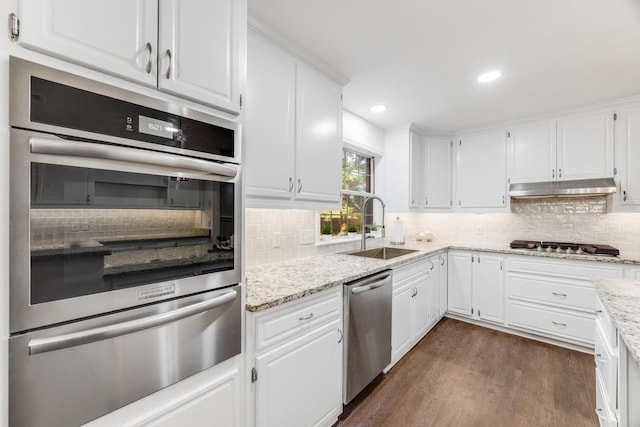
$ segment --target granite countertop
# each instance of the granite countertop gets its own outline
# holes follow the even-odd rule
[[[618,330],[620,335],[636,362],[640,365],[640,281],[635,280],[598,278],[593,281],[597,292],[614,324]]]
[[[416,249],[417,252],[388,260],[373,259],[343,254],[321,255],[261,265],[248,268],[246,272],[247,294],[246,309],[251,312],[261,311],[320,291],[352,281],[383,270],[395,267],[450,250],[463,250],[551,258],[601,262],[606,263],[640,265],[640,254],[622,254],[618,257],[565,254],[531,251],[524,249],[510,249],[508,245],[449,242],[426,242],[408,241],[400,248]],[[369,244],[369,248],[383,246],[383,241]]]

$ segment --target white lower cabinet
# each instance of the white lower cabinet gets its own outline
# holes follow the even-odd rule
[[[634,427],[640,425],[640,406],[636,403],[640,402],[640,366],[630,353],[624,342],[620,337],[603,304],[598,297],[597,302],[597,317],[595,323],[595,349],[594,354],[596,365],[596,412],[601,427]]]
[[[249,401],[254,411],[251,426],[332,426],[342,411],[343,366],[342,297],[342,287],[338,287],[283,305],[248,315],[250,356],[252,361],[252,391]]]
[[[448,258],[447,253],[443,253],[439,255],[438,260],[440,265],[438,274],[439,278],[439,312],[440,318],[443,317],[447,310],[448,300]]]
[[[441,319],[440,300],[440,257],[436,255],[430,258],[417,261],[413,263],[395,268],[393,275],[392,330],[392,366],[404,355]]]
[[[504,261],[503,257],[483,253],[456,251],[450,251],[449,255],[448,268],[448,312],[480,320],[503,324],[504,320]]]
[[[596,301],[596,293],[591,281],[593,277],[622,278],[623,269],[617,266],[607,266],[586,262],[566,260],[537,259],[523,256],[509,258],[507,265],[506,287],[507,301],[507,326],[574,344],[592,348],[594,344]]]
[[[117,426],[126,427],[143,426],[164,427],[187,426],[218,426],[241,427],[245,424],[243,419],[241,370],[244,364],[244,355],[239,355],[164,389],[108,414],[85,425],[89,427],[108,427]]]

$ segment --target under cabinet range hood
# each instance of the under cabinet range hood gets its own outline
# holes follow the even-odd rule
[[[617,189],[613,178],[600,178],[596,179],[591,179],[564,181],[543,182],[510,184],[509,191],[510,198],[534,198],[557,197],[576,197],[599,196],[611,194],[615,193]]]

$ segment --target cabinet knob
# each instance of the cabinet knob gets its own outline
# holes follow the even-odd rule
[[[148,50],[149,56],[147,64],[145,70],[147,74],[150,74],[152,69],[153,50],[150,42],[147,42],[146,45],[146,49]]]
[[[562,170],[560,167],[558,170],[558,177],[561,178],[562,176]]]
[[[555,169],[552,169],[552,178],[555,178]]]
[[[626,191],[627,190],[623,191],[623,201],[626,201],[627,199],[627,193]]]

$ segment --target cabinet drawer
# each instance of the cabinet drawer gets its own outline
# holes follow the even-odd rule
[[[508,273],[508,297],[529,300],[540,303],[546,303],[566,308],[586,311],[593,313],[596,308],[596,301],[597,297],[595,289],[589,286],[564,283],[556,281],[549,277],[515,273]]]
[[[587,314],[573,313],[560,309],[525,303],[516,302],[510,300],[507,304],[507,313],[508,325],[523,328],[560,338],[565,338],[590,345],[594,344],[594,333],[595,325],[594,316]]]
[[[507,271],[512,272],[517,272],[530,273],[536,275],[540,275],[562,277],[579,280],[589,283],[593,277],[615,278],[622,277],[623,271],[621,267],[615,266],[595,266],[586,264],[579,261],[558,261],[536,260],[517,258],[509,258]]]
[[[596,300],[596,311],[597,317],[596,322],[601,328],[604,336],[606,340],[609,344],[612,349],[616,349],[618,345],[617,342],[617,336],[616,329],[603,304],[599,297]]]
[[[600,327],[596,325],[595,332],[594,354],[596,365],[596,369],[600,376],[610,402],[616,403],[615,398],[617,394],[617,357],[615,353],[608,344]],[[610,410],[616,410],[613,405]]]
[[[602,380],[597,369],[596,370],[596,413],[599,419],[600,427],[617,427],[618,423],[614,412],[612,412],[610,402],[611,396],[608,396]]]
[[[404,285],[405,282],[414,280],[416,276],[420,276],[426,274],[431,267],[431,261],[426,259],[421,259],[421,260],[414,262],[410,264],[404,265],[393,269],[393,288],[396,289]]]
[[[295,336],[306,332],[311,329],[336,319],[341,319],[343,302],[341,288],[337,288],[333,290],[328,290],[326,295],[322,293],[316,297],[306,297],[297,304],[290,306],[285,305],[275,308],[274,311],[255,319],[256,351],[286,339],[291,339]]]

